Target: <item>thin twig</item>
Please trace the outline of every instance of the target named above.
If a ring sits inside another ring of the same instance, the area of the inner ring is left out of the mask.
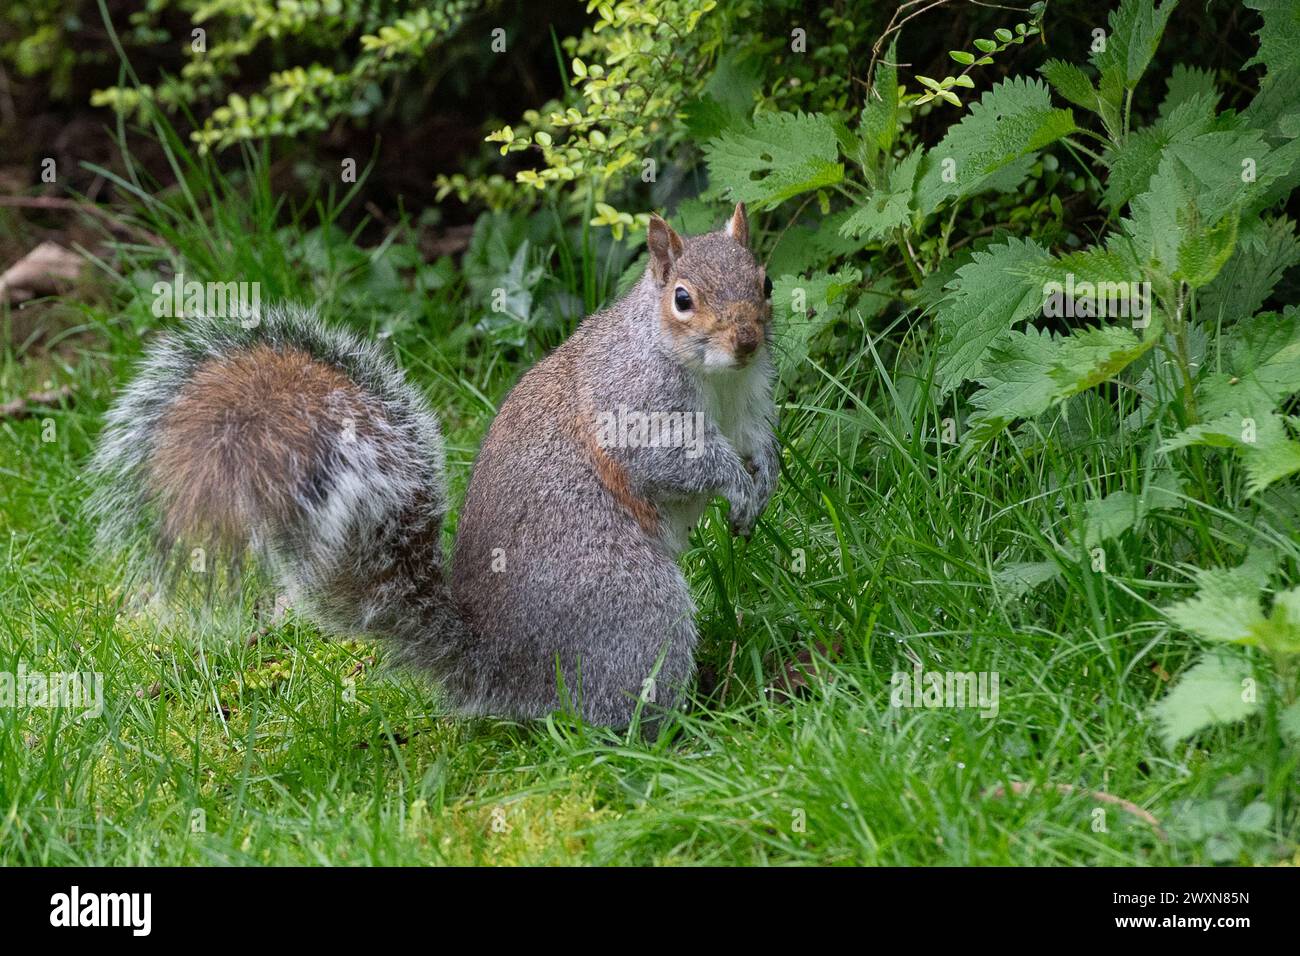
[[[72,387],[66,384],[55,389],[41,392],[35,392],[0,405],[0,418],[24,418],[31,414],[34,407],[56,405],[62,399],[70,397],[72,393]]]
[[[142,227],[126,222],[99,205],[81,202],[63,197],[45,196],[28,197],[20,196],[0,196],[0,206],[24,208],[74,210],[92,213],[104,220],[110,225],[137,236],[152,245],[163,247],[167,245],[162,238]]]
[[[733,671],[733,666],[738,647],[738,643],[734,639],[731,643],[730,654],[724,679],[718,699],[720,704],[725,704],[726,698],[726,694]]]
[[[1045,785],[1062,795],[1082,795],[1097,801],[1117,806],[1124,811],[1148,824],[1162,841],[1167,842],[1168,838],[1156,817],[1133,802],[1103,791],[1091,790],[1064,783],[1049,783]],[[1032,782],[1015,781],[1010,784],[1011,792],[1018,796],[1027,794],[1034,787]],[[983,799],[1006,797],[1006,787],[1000,784],[982,793]]]

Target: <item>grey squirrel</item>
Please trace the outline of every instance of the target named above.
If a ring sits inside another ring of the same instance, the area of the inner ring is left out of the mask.
[[[648,226],[649,264],[642,279],[613,305],[586,318],[566,342],[528,371],[507,396],[483,443],[459,517],[450,572],[439,539],[447,504],[441,431],[427,401],[375,347],[296,309],[275,309],[250,329],[233,320],[193,319],[151,344],[135,377],[111,407],[93,464],[96,485],[90,506],[100,523],[100,541],[162,572],[178,549],[199,545],[236,557],[250,550],[267,564],[297,609],[329,631],[384,636],[400,661],[432,676],[459,712],[530,719],[569,705],[592,724],[625,726],[639,707],[677,706],[692,677],[697,633],[689,587],[676,561],[711,497],[727,499],[732,533],[747,536],[773,493],[779,469],[770,353],[770,280],[749,250],[746,211],[739,203],[723,230],[683,238],[656,215]]]

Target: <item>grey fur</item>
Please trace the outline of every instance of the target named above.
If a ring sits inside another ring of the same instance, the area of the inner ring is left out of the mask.
[[[761,307],[761,270],[747,251],[722,231],[684,241],[684,250],[660,272],[651,269],[622,300],[585,320],[566,343],[528,372],[509,395],[483,444],[459,520],[449,588],[437,535],[446,509],[441,436],[427,402],[376,349],[301,312],[277,310],[253,330],[203,320],[166,335],[151,347],[138,374],[112,408],[94,465],[100,540],[112,547],[143,540],[144,563],[155,573],[164,566],[158,509],[145,479],[161,420],[200,363],[261,343],[298,349],[345,373],[362,391],[367,437],[346,449],[325,429],[312,470],[326,480],[295,495],[291,519],[277,522],[257,511],[245,538],[287,586],[296,605],[332,630],[373,632],[390,639],[402,660],[434,676],[460,712],[528,718],[571,704],[592,724],[626,725],[640,705],[652,711],[676,705],[691,680],[697,634],[689,588],[676,562],[688,532],[715,493],[730,501],[732,531],[748,535],[773,490],[780,464],[773,430],[772,367],[765,347],[743,368],[710,372],[698,367],[703,344],[665,333],[661,313],[676,276],[689,273],[716,313]],[[581,435],[596,413],[621,406],[653,412],[704,412],[706,424],[698,457],[681,448],[610,447],[605,450],[627,479],[632,496],[651,505],[659,520],[652,534],[603,482]]]

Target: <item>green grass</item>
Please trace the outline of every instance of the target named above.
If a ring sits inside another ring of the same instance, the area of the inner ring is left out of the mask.
[[[1038,429],[1037,441],[1003,442],[965,461],[935,440],[944,415],[927,386],[931,344],[902,319],[889,329],[857,327],[833,362],[808,367],[785,397],[781,430],[786,449],[781,485],[752,542],[732,541],[714,510],[683,560],[700,606],[702,684],[688,711],[652,740],[585,727],[563,717],[530,725],[451,719],[426,686],[383,669],[376,646],[331,641],[294,615],[265,627],[266,595],[205,618],[152,602],[91,556],[84,470],[106,405],[153,326],[148,288],[160,259],[193,275],[264,281],[264,296],[320,301],[325,315],[368,334],[389,330],[407,372],[424,387],[447,426],[453,500],[458,502],[495,403],[559,333],[539,330],[517,348],[486,348],[464,330],[480,316],[461,278],[413,294],[409,275],[390,272],[401,242],[363,255],[337,230],[309,231],[310,213],[332,220],[332,203],[298,214],[276,206],[254,161],[231,181],[196,166],[186,176],[194,199],[138,184],[148,223],[175,252],[130,247],[110,270],[116,305],[82,307],[82,324],[53,349],[5,348],[0,394],[7,399],[51,382],[74,388],[66,406],[30,418],[0,420],[0,671],[93,671],[104,675],[104,715],[86,720],[58,709],[0,709],[0,864],[1191,864],[1211,861],[1206,836],[1186,823],[1209,807],[1265,802],[1272,811],[1267,832],[1242,834],[1234,862],[1276,862],[1297,853],[1296,752],[1282,746],[1273,717],[1210,730],[1170,751],[1147,713],[1199,649],[1164,623],[1157,609],[1189,590],[1181,564],[1231,562],[1251,540],[1212,508],[1197,503],[1108,544],[1105,575],[1067,554],[1065,533],[1085,500],[1132,484],[1151,448],[1129,446],[1101,399],[1083,399]],[[891,708],[890,676],[921,663],[926,670],[999,673],[998,716],[967,709]],[[587,303],[609,295],[618,269],[590,236],[556,236],[563,285]],[[1059,555],[1060,578],[1022,596],[994,585],[996,565]],[[787,663],[811,649],[837,646],[794,698],[774,688]],[[1160,831],[1090,791],[1128,799],[1160,820]],[[1296,558],[1296,528],[1275,527],[1278,544]],[[305,241],[313,256],[285,254]]]

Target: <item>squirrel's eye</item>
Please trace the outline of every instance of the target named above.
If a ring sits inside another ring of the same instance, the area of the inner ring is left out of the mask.
[[[770,298],[773,290],[773,285],[770,277],[765,276],[764,281],[764,296]]]
[[[689,312],[693,307],[693,301],[688,291],[684,288],[679,286],[675,289],[674,300],[674,305],[679,312]]]

